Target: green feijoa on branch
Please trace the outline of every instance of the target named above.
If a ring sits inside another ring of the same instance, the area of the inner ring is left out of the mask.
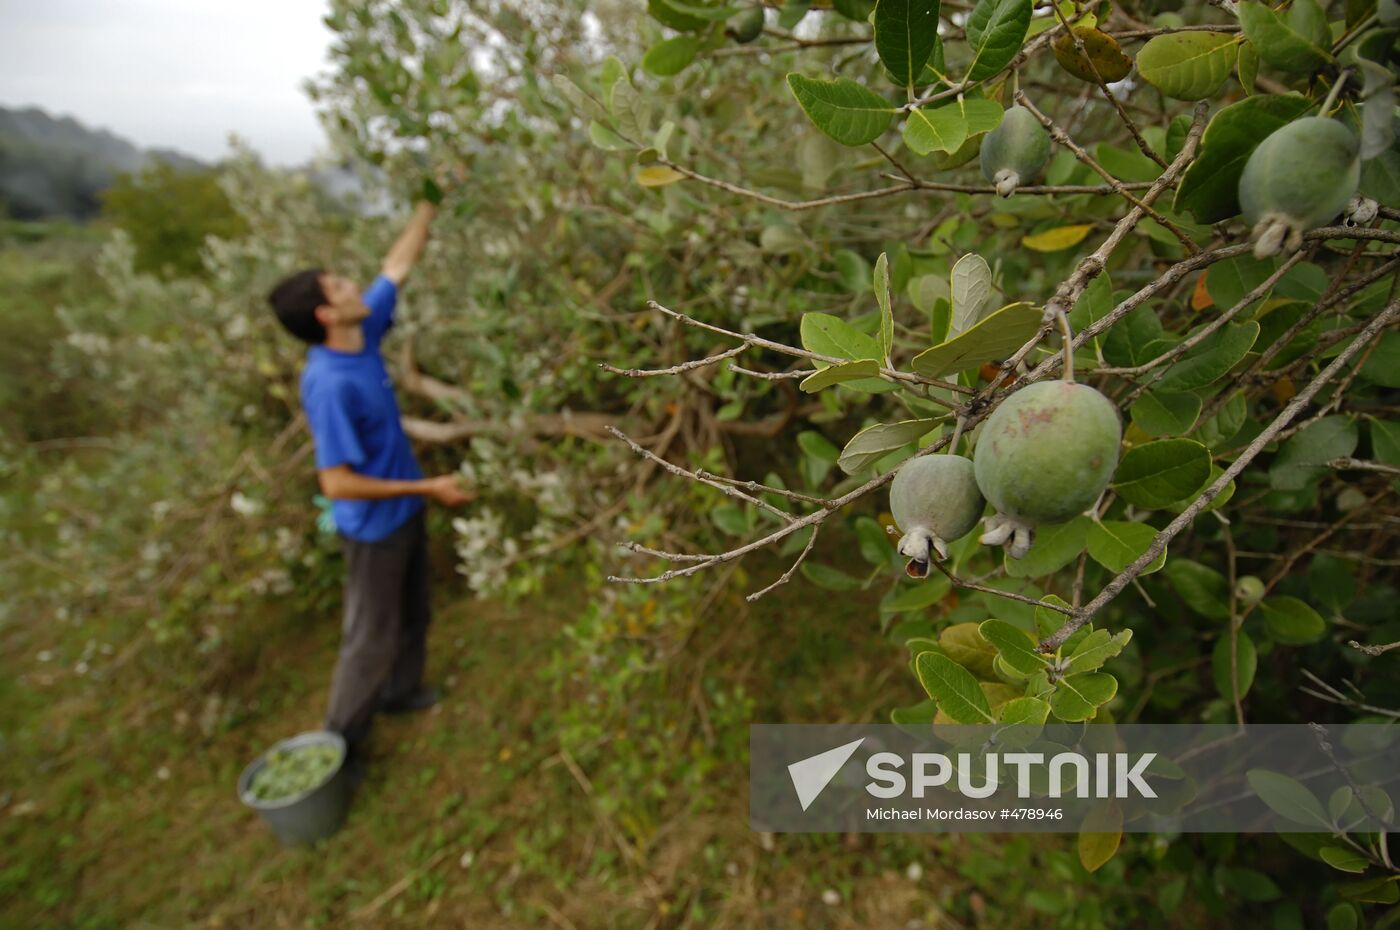
[[[1001,123],[983,138],[980,155],[982,175],[994,184],[998,193],[1004,197],[1009,196],[1016,188],[1032,181],[1048,161],[1050,153],[1050,137],[1044,126],[1027,108],[1017,105],[1006,110]]]
[[[984,501],[976,480],[973,463],[965,457],[947,454],[917,456],[903,464],[892,481],[890,493],[890,510],[903,536],[898,544],[898,552],[909,560],[907,571],[913,577],[926,577],[931,558],[947,558],[946,544],[964,536],[973,529],[982,513]]]
[[[1035,383],[1009,396],[982,425],[975,450],[975,474],[978,486],[998,512],[988,519],[982,543],[1007,546],[1010,557],[1022,558],[1032,545],[1036,525],[1063,522],[1083,512],[1095,503],[1112,479],[1118,461],[1122,426],[1115,406],[1097,390],[1085,385],[1063,380]]]
[[[1338,121],[1323,117],[1306,117],[1284,125],[1264,139],[1251,154],[1240,177],[1238,193],[1244,219],[1253,229],[1256,258],[1267,258],[1284,250],[1296,252],[1306,231],[1326,224],[1343,210],[1357,190],[1360,175],[1359,148],[1355,135]]]
[[[744,44],[750,43],[759,37],[762,33],[765,23],[764,9],[760,6],[755,6],[740,13],[734,18],[730,27],[730,33],[737,42]]]

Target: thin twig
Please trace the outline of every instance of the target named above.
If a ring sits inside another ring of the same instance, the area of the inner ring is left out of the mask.
[[[1041,645],[1044,651],[1055,649],[1110,602],[1154,560],[1165,550],[1169,542],[1200,514],[1301,411],[1323,387],[1337,375],[1351,359],[1374,339],[1394,320],[1400,317],[1400,300],[1396,300],[1376,315],[1362,332],[1306,387],[1296,395],[1267,428],[1260,433],[1229,467],[1197,497],[1195,501],[1158,533],[1145,552],[1107,585],[1098,595],[1082,608],[1059,630],[1046,639]]]

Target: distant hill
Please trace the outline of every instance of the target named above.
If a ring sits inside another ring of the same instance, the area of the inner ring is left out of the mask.
[[[129,141],[107,131],[91,129],[68,117],[56,118],[37,108],[7,109],[0,106],[0,201],[6,214],[21,219],[64,217],[86,219],[96,214],[101,206],[97,193],[109,186],[120,173],[138,171],[152,161],[169,163],[183,169],[200,170],[210,166],[181,153],[166,149],[143,150]]]

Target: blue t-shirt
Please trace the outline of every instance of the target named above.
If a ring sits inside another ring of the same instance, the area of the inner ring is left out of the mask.
[[[423,476],[402,426],[392,384],[380,353],[380,340],[393,323],[397,289],[392,281],[380,274],[362,296],[371,315],[362,322],[365,344],[361,352],[347,353],[316,344],[310,348],[301,382],[301,400],[314,438],[316,467],[321,470],[347,464],[357,474],[383,479],[414,480]],[[334,500],[331,509],[339,532],[352,539],[369,542],[386,538],[424,506],[417,494],[377,500]]]

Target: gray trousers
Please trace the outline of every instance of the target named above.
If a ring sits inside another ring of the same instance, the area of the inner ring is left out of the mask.
[[[326,729],[342,734],[351,746],[359,749],[368,737],[373,716],[383,703],[405,697],[421,686],[426,657],[426,632],[430,621],[429,566],[424,513],[422,509],[386,538],[372,543],[341,537],[347,568],[342,639],[327,712]]]

